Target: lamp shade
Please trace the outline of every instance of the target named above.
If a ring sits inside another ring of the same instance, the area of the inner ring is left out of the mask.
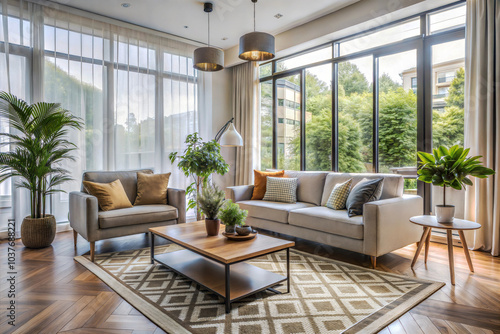
[[[227,129],[222,135],[220,139],[220,145],[223,146],[235,147],[238,146],[243,146],[243,140],[241,136],[236,130],[233,123],[231,123]]]
[[[239,58],[244,60],[251,61],[261,61],[273,59],[275,56],[275,38],[270,34],[262,32],[251,32],[240,37],[239,48]]]
[[[194,68],[203,71],[218,71],[223,69],[224,61],[224,54],[223,50],[217,48],[211,47],[201,47],[194,50],[193,65]]]

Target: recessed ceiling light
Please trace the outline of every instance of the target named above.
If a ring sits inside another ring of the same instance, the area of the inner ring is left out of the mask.
[[[128,8],[132,5],[129,3],[122,3],[121,6],[125,8]]]
[[[226,40],[228,40],[228,37],[222,37],[224,38],[220,38],[225,41]]]
[[[277,15],[274,15],[275,18],[280,19],[283,15],[279,13],[275,14]]]
[[[189,26],[185,25],[184,27],[185,29],[189,28]]]

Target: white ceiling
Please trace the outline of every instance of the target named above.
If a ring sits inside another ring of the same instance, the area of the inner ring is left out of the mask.
[[[193,0],[51,0],[62,4],[165,32],[197,41],[207,43],[207,14],[203,12],[203,1]],[[256,5],[256,30],[276,34],[282,32],[340,9],[360,0],[260,0]],[[253,3],[249,0],[213,0],[214,10],[210,15],[211,27],[211,44],[225,49],[238,44],[240,36],[253,30]],[[129,8],[122,7],[121,3],[131,3]],[[274,17],[278,13],[284,16],[278,19]]]

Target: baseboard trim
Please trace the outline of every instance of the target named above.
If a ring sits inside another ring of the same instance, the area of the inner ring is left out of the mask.
[[[61,222],[63,223],[58,223],[56,226],[56,233],[64,232],[73,230],[71,227],[69,222]],[[3,240],[8,239],[8,231],[0,231],[0,240]],[[15,239],[19,239],[21,238],[21,234],[20,231],[16,231],[15,235]]]

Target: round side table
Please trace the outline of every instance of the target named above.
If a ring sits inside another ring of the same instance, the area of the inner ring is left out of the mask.
[[[422,248],[425,243],[425,263],[427,263],[428,252],[429,248],[431,232],[432,228],[445,229],[447,233],[447,239],[449,263],[451,280],[452,285],[455,285],[454,261],[453,256],[453,248],[452,231],[457,230],[459,234],[463,247],[465,255],[470,271],[474,272],[472,263],[463,231],[466,230],[473,230],[478,229],[482,226],[475,222],[454,218],[453,223],[438,223],[435,216],[427,215],[423,215],[421,216],[415,216],[410,218],[410,222],[424,227],[424,231],[412,262],[411,267],[413,268],[417,260]]]

